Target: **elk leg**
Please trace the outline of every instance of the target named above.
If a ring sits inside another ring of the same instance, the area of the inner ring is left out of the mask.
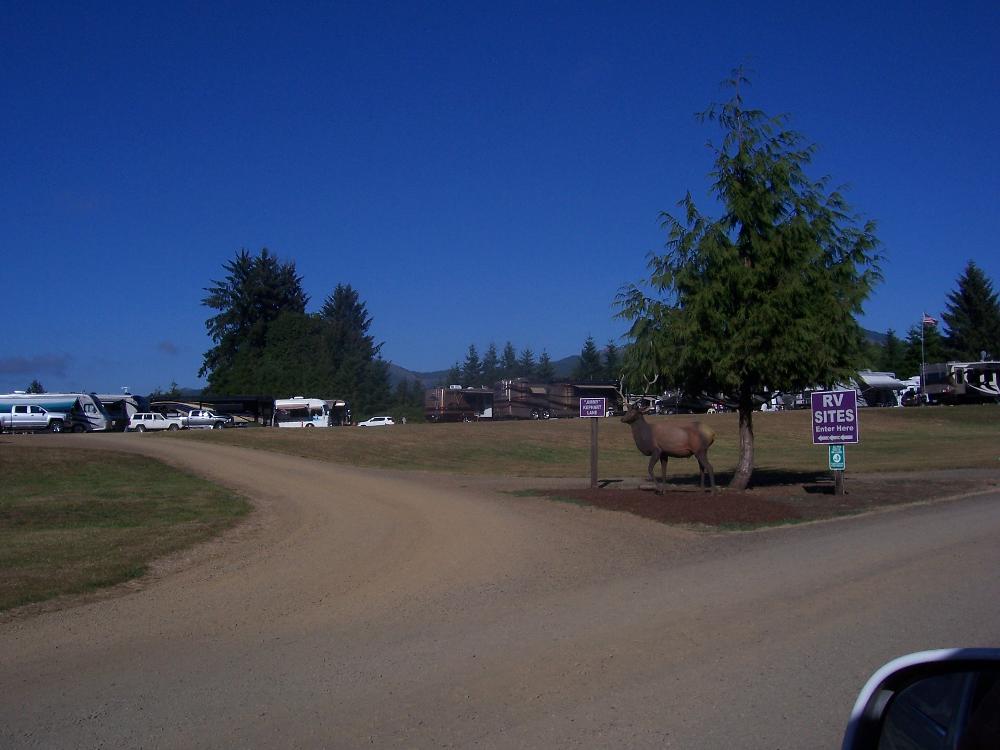
[[[648,466],[648,477],[649,481],[655,485],[656,481],[654,475],[654,468],[656,464],[659,459],[659,455],[654,452],[651,456]]]
[[[700,465],[701,473],[701,489],[704,489],[704,475],[706,471],[708,472],[710,481],[710,487],[713,492],[717,489],[716,488],[714,477],[714,469],[707,457],[707,451],[702,451],[695,455]]]
[[[666,478],[667,464],[669,456],[666,454],[662,454],[660,458],[661,466],[661,485],[662,483],[661,491],[665,491],[666,483]]]

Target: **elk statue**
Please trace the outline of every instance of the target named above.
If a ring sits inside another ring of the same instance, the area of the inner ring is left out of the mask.
[[[706,471],[709,477],[711,490],[715,491],[714,469],[708,459],[707,453],[715,438],[714,432],[708,427],[699,422],[694,422],[676,425],[663,422],[652,424],[646,421],[638,404],[633,404],[620,420],[630,426],[636,447],[642,454],[650,457],[648,468],[649,481],[656,483],[653,472],[657,460],[662,464],[662,484],[666,483],[667,462],[669,457],[682,458],[693,456],[697,459],[700,469],[700,487],[704,489]]]

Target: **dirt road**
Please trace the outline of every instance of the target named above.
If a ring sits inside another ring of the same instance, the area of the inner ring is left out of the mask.
[[[494,493],[469,480],[394,475],[221,446],[137,435],[87,435],[87,446],[137,449],[236,488],[254,499],[259,510],[243,528],[179,561],[136,593],[0,624],[0,747],[543,747],[836,748],[854,696],[869,673],[894,655],[936,646],[1000,645],[1000,494],[834,522],[730,536],[702,536],[620,514]]]

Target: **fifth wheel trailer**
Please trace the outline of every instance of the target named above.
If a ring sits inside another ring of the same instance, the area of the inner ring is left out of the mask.
[[[542,383],[521,379],[499,381],[494,387],[493,402],[493,414],[496,419],[543,419],[577,417],[579,413],[579,405],[581,397],[605,397],[606,414],[620,413],[622,406],[617,384],[603,383]]]

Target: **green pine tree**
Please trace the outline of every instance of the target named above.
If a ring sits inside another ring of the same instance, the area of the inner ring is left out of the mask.
[[[886,339],[881,349],[879,361],[879,368],[884,371],[893,372],[897,377],[904,378],[910,376],[902,374],[905,367],[903,345],[893,329],[889,329],[886,333]]]
[[[551,383],[555,377],[555,370],[549,355],[545,349],[543,349],[538,361],[535,372],[536,379],[544,383]]]
[[[518,377],[530,378],[533,379],[536,375],[536,363],[533,351],[529,348],[524,348],[518,358],[517,367]]]
[[[971,259],[958,281],[957,289],[949,294],[946,309],[941,318],[947,327],[946,342],[951,359],[963,361],[977,361],[984,357],[990,359],[1000,356],[1000,302],[989,278]]]
[[[667,233],[666,253],[650,257],[650,277],[643,286],[627,285],[616,298],[621,317],[630,321],[629,380],[639,389],[666,376],[690,392],[726,393],[738,404],[740,454],[731,487],[744,490],[750,482],[754,465],[754,398],[768,390],[796,391],[811,385],[842,382],[854,376],[863,338],[855,317],[880,276],[874,223],[856,224],[843,196],[805,174],[815,148],[787,127],[785,117],[771,117],[744,104],[743,90],[748,81],[739,69],[728,82],[733,95],[725,104],[711,106],[701,118],[721,127],[722,139],[714,148],[713,190],[723,213],[718,219],[701,213],[689,192],[681,202],[679,214],[661,213],[662,225]]]
[[[608,381],[618,382],[622,376],[622,366],[621,355],[619,349],[613,340],[609,340],[606,345],[604,356],[604,364],[602,378]]]
[[[482,358],[481,369],[481,377],[484,386],[492,388],[493,384],[500,379],[500,363],[497,348],[494,342],[490,342],[486,351]]]
[[[254,363],[265,348],[270,325],[284,313],[304,313],[308,300],[292,262],[283,263],[265,248],[256,257],[243,248],[237,253],[235,258],[224,265],[227,275],[222,281],[214,281],[202,303],[219,312],[206,321],[206,327],[215,345],[205,354],[199,376],[207,375],[209,390],[216,392],[253,392],[248,386],[253,377]]]
[[[474,344],[470,344],[467,353],[465,361],[462,367],[462,380],[464,385],[468,387],[478,387],[482,378],[482,365],[476,348]]]
[[[502,352],[500,364],[501,376],[504,379],[510,379],[516,377],[517,369],[517,357],[515,349],[511,342],[507,341]]]
[[[600,355],[592,336],[588,336],[581,352],[580,359],[573,373],[573,379],[579,381],[593,381],[602,379],[604,370]]]

